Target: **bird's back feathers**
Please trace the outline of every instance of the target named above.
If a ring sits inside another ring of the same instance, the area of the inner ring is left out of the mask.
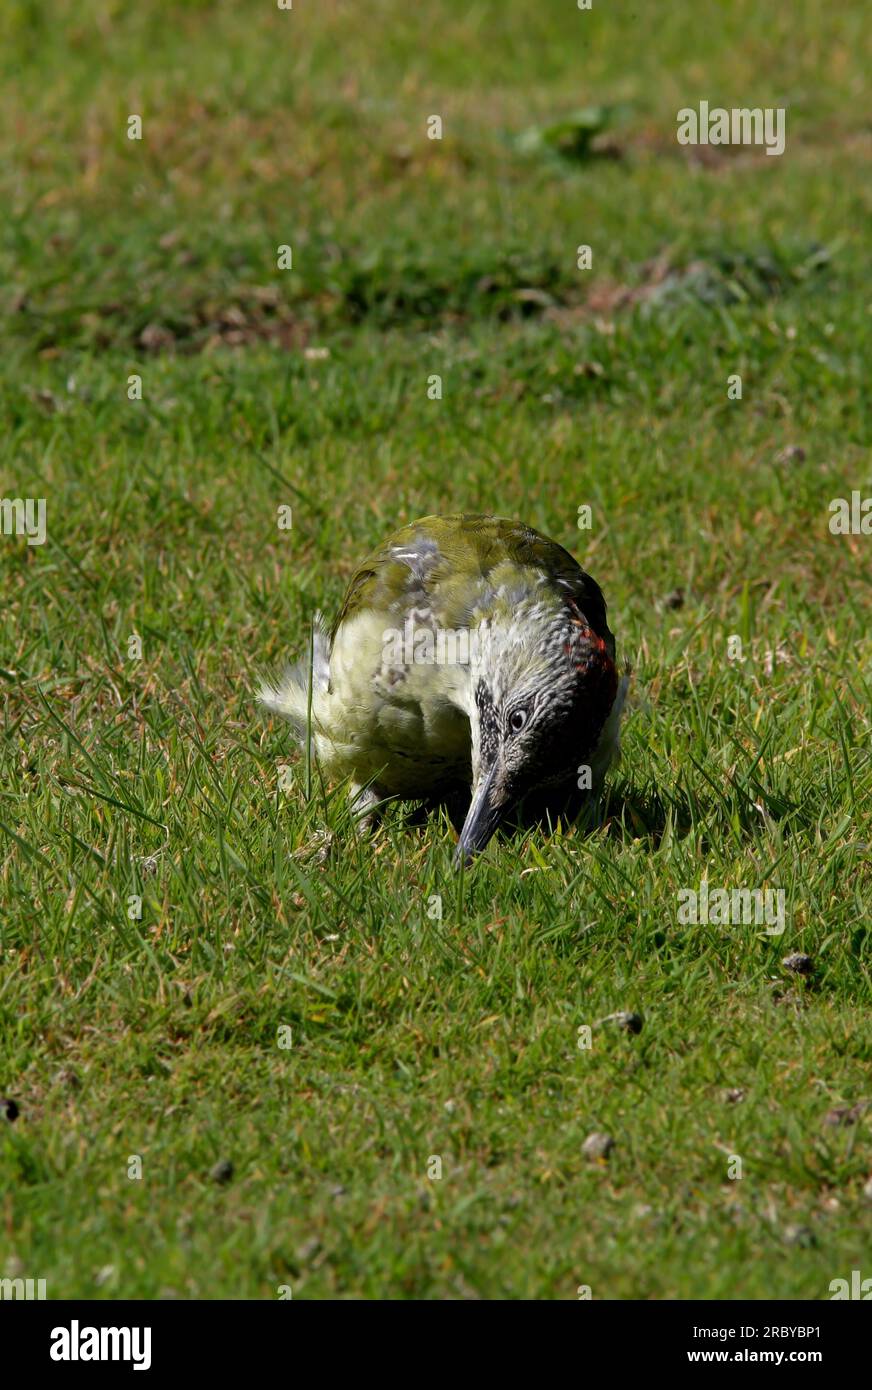
[[[527,587],[532,570],[540,572],[552,586],[575,602],[596,634],[604,640],[613,658],[615,642],[607,626],[605,603],[598,584],[563,547],[529,527],[509,519],[475,514],[424,517],[391,535],[353,574],[332,633],[363,608],[382,612],[387,617],[422,603],[434,608],[439,626],[453,630],[468,626],[474,619],[473,605],[485,592],[489,597],[503,585],[508,606],[521,601],[522,593],[511,593],[511,588]]]

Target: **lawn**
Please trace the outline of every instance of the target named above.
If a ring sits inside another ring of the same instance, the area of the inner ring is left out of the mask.
[[[828,1298],[830,1281],[872,1271],[872,702],[872,535],[832,533],[830,502],[870,494],[872,144],[867,7],[749,0],[574,6],[569,0],[379,3],[158,0],[9,0],[0,17],[0,349],[0,495],[46,500],[46,543],[0,534],[0,1096],[0,1274],[46,1278],[49,1298],[578,1298]],[[343,789],[307,777],[287,728],[256,709],[257,676],[305,650],[313,610],[334,614],[354,565],[390,531],[421,514],[462,509],[518,517],[571,549],[603,586],[620,655],[634,668],[623,753],[598,824],[502,837],[462,876],[451,872],[452,827],[395,805],[370,841],[350,826]],[[675,113],[697,103],[786,109],[786,150],[678,145]],[[709,885],[784,892],[784,928],[680,922],[679,893]],[[573,150],[549,143],[550,124],[585,108],[600,134]],[[606,1158],[583,1151],[592,1132],[615,1141]]]

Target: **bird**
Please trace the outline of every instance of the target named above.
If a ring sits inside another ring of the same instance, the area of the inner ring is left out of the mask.
[[[599,585],[562,546],[528,526],[500,516],[464,514],[426,516],[394,532],[352,574],[336,621],[329,629],[319,611],[314,616],[309,654],[275,681],[264,680],[257,695],[263,708],[286,719],[329,781],[347,780],[354,812],[365,821],[391,797],[433,804],[467,788],[468,804],[454,855],[454,867],[469,865],[513,814],[528,803],[566,805],[578,788],[597,796],[609,765],[620,756],[620,725],[630,674],[617,675],[615,640],[606,622],[606,605]]]

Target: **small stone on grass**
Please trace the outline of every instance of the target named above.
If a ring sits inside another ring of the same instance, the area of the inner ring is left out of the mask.
[[[593,1161],[604,1160],[608,1158],[615,1146],[615,1141],[611,1136],[600,1132],[593,1132],[585,1140],[582,1146],[582,1152],[584,1156]]]
[[[806,954],[797,952],[790,954],[783,958],[782,963],[786,969],[802,976],[808,976],[813,972],[814,966],[812,958]]]

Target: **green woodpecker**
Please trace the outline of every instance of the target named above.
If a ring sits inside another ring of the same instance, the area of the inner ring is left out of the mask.
[[[619,723],[628,683],[616,673],[614,639],[606,623],[606,606],[599,586],[560,545],[524,525],[500,517],[467,515],[429,516],[397,531],[353,573],[337,622],[329,633],[317,613],[310,654],[275,685],[262,685],[261,704],[289,720],[304,747],[310,732],[312,753],[330,779],[349,779],[356,809],[367,812],[387,796],[433,801],[450,796],[460,784],[471,788],[471,802],[460,835],[455,862],[466,862],[486,845],[505,816],[533,792],[563,802],[576,787],[597,793],[608,765],[619,753]]]

